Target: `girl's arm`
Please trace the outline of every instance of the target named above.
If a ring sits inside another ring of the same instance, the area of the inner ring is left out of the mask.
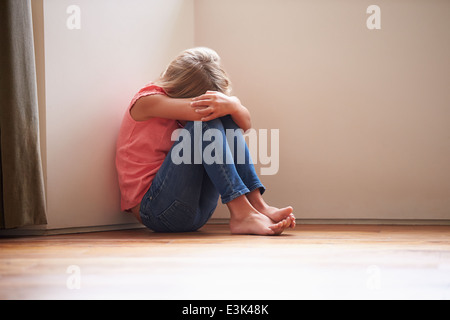
[[[232,118],[235,122],[244,132],[250,129],[252,126],[250,113],[246,107],[244,107],[239,101],[239,106],[237,110],[234,114],[231,114]]]
[[[200,121],[207,121],[230,114],[234,122],[245,132],[252,127],[250,113],[247,108],[245,108],[237,97],[230,97],[222,93],[214,91],[209,91],[203,95],[192,99],[191,105],[197,113],[202,115]]]
[[[143,97],[138,99],[130,111],[132,118],[137,121],[144,121],[154,117],[157,117],[185,121],[201,121],[202,115],[196,112],[191,106],[192,99],[181,99],[171,98],[165,95],[158,94]]]
[[[229,114],[239,127],[245,131],[251,128],[251,120],[249,111],[243,106],[237,97],[230,97],[217,91],[209,91],[203,95],[192,99],[171,98],[164,95],[152,95],[143,97],[137,100],[131,109],[130,113],[133,119],[137,121],[144,121],[153,117],[157,117],[185,121],[208,121]]]

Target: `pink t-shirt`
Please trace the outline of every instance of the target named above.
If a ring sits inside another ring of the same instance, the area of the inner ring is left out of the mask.
[[[139,204],[152,183],[153,179],[171,148],[173,144],[171,137],[172,133],[178,126],[178,122],[174,120],[155,117],[145,121],[135,121],[131,116],[130,111],[136,101],[142,97],[155,94],[161,94],[166,95],[165,91],[160,87],[153,84],[148,84],[137,93],[132,100],[124,116],[119,133],[116,148],[116,164],[121,194],[121,209],[127,211]]]

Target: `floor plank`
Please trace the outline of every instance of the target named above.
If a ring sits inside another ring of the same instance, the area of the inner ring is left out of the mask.
[[[182,234],[157,234],[145,229],[34,237],[0,238],[0,299],[450,299],[450,226],[322,225],[303,225],[278,237],[266,237],[239,235],[230,235],[227,225],[207,225],[198,232]]]

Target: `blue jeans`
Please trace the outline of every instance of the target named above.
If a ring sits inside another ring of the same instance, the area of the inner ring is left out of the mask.
[[[229,115],[206,122],[188,122],[184,128],[189,134],[191,139],[181,138],[175,142],[156,175],[149,189],[141,201],[140,214],[143,224],[150,229],[156,232],[185,232],[199,230],[209,219],[215,210],[220,194],[223,204],[258,188],[262,194],[265,190],[256,173],[251,159],[249,151],[241,131]],[[190,156],[190,160],[177,164],[173,162],[171,154],[174,149],[185,151],[191,149],[186,154]],[[222,151],[222,161],[216,161],[212,162],[198,155],[203,155],[205,150],[210,150],[215,147],[215,151]],[[204,141],[209,129],[213,129],[222,136],[222,142],[212,138],[210,140]],[[233,138],[227,141],[227,129],[236,133]],[[238,146],[242,147],[243,153],[237,151]]]

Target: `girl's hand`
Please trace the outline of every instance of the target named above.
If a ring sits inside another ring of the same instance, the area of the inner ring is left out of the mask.
[[[193,98],[191,104],[195,111],[202,116],[201,121],[208,121],[227,115],[232,115],[236,113],[239,109],[241,105],[239,99],[236,97],[230,97],[220,92],[214,91],[207,91],[206,93],[200,96]]]

